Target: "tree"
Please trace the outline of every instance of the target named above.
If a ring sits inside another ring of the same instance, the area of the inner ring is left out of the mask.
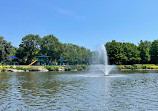
[[[150,48],[152,42],[145,40],[144,42],[148,49],[149,48]]]
[[[150,56],[149,51],[150,45],[146,42],[148,41],[144,42],[141,40],[139,44],[138,49],[140,52],[140,56],[141,60],[140,60],[142,64],[147,63],[149,63],[150,59]]]
[[[92,55],[92,52],[88,49],[87,49],[84,47],[80,47],[79,52],[78,50],[79,56],[79,64],[90,64],[90,60]]]
[[[121,59],[122,63],[125,64],[131,64],[138,63],[140,61],[140,57],[139,56],[140,52],[137,50],[137,46],[132,43],[123,43],[122,46],[123,51],[122,54],[123,52],[122,56],[123,55]]]
[[[27,51],[26,53],[22,47],[19,47],[16,51],[15,56],[18,57],[18,60],[20,63],[21,64],[27,63],[26,62],[27,59],[24,58],[27,58]]]
[[[39,35],[38,35],[28,34],[30,35],[25,35],[27,36],[23,37],[22,42],[19,46],[19,50],[18,48],[19,53],[23,54],[21,56],[24,58],[25,57],[27,61],[26,62],[27,64],[31,63],[33,58],[37,55],[38,55],[40,49],[41,39]],[[20,56],[19,54],[18,58]]]
[[[113,42],[108,42],[105,44],[105,48],[106,47],[109,60],[110,64],[120,64],[121,60],[121,57],[123,57],[122,53],[123,55],[122,51],[123,51],[121,47],[121,43],[117,42],[114,40],[111,41]]]
[[[151,61],[152,63],[157,64],[158,64],[158,40],[154,40],[151,45],[150,49]]]
[[[114,40],[111,41],[113,42],[108,42],[105,44],[107,51],[108,56],[110,64],[131,64],[138,63],[140,59],[139,55],[139,51],[137,50],[137,46],[131,43],[125,43],[117,42]]]
[[[0,38],[0,59],[1,63],[3,61],[10,61],[11,60],[10,57],[12,54],[12,49],[13,47],[10,42],[8,42],[5,40],[4,39],[1,35]]]
[[[64,50],[63,47],[62,43],[59,42],[58,38],[57,38],[53,35],[47,35],[49,36],[44,36],[44,38],[42,38],[41,47],[41,53],[45,55],[52,56],[53,60],[58,60],[60,58],[61,54],[63,51]]]
[[[69,44],[64,44],[64,50],[62,54],[61,53],[61,57],[65,59],[66,61],[67,62],[73,64],[89,64],[90,61],[89,61],[91,57],[91,53],[90,50],[87,49],[83,47],[78,46],[78,45],[71,44],[67,43]]]
[[[62,58],[66,59],[66,61],[73,64],[77,64],[78,63],[79,53],[78,55],[79,47],[77,45],[71,44],[67,43],[69,44],[65,44],[65,48],[63,49],[65,49],[61,56]]]

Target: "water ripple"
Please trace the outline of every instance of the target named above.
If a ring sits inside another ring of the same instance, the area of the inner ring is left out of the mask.
[[[158,110],[158,105],[157,107],[158,99],[158,89],[157,91],[158,83],[158,74],[153,74],[155,73],[149,74],[114,74],[110,76],[103,76],[100,74],[96,75],[86,74],[55,74],[48,72],[50,73],[0,73],[0,80],[0,110],[31,110],[58,110],[69,111],[82,110],[107,111],[118,110],[122,111],[129,110]]]

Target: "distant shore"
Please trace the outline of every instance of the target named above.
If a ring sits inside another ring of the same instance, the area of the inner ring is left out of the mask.
[[[146,70],[158,70],[158,69],[119,69],[123,71],[124,70],[136,70],[140,71],[143,70],[141,71]]]
[[[37,66],[21,65],[15,65],[17,66],[11,65],[3,65],[5,66],[0,66],[0,72],[24,72],[37,71],[41,72],[56,71],[86,71],[88,69],[88,65],[68,65],[54,66],[56,65],[52,66],[47,66],[49,65],[45,66]]]
[[[133,65],[117,65],[117,67],[121,70],[158,70],[158,65],[152,64],[135,64]]]
[[[0,66],[0,72],[26,72],[37,71],[41,72],[56,71],[86,71],[90,69],[90,66],[88,65],[62,65],[54,66],[56,65],[50,66],[37,66],[21,65],[15,65],[17,66],[11,65],[3,65],[5,66]],[[116,66],[118,69],[123,71],[124,70],[158,70],[158,65],[150,64],[143,64],[145,65],[140,64],[137,64],[133,65],[116,65]]]

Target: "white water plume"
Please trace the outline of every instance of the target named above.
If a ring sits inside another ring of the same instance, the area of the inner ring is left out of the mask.
[[[109,75],[110,71],[112,70],[114,66],[108,65],[108,58],[106,49],[103,43],[96,52],[95,50],[95,54],[94,52],[92,59],[92,63],[91,70],[94,71],[100,71],[104,73],[104,75]]]

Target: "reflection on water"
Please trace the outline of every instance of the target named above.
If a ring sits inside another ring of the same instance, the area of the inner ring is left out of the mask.
[[[158,105],[157,107],[158,99],[158,89],[157,91],[158,83],[158,72],[153,73],[145,72],[147,73],[134,72],[134,74],[131,72],[127,72],[129,74],[124,74],[125,72],[121,72],[120,74],[112,74],[111,76],[93,75],[94,74],[74,73],[57,73],[49,72],[45,73],[35,72],[30,72],[26,73],[0,73],[0,110],[60,110],[64,111],[69,110],[75,111],[73,110],[88,110],[105,111],[118,110],[122,111],[129,110],[158,110]]]

